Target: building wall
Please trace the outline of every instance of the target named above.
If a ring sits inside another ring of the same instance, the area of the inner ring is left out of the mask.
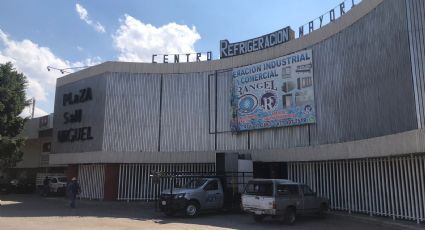
[[[425,128],[425,33],[424,29],[425,23],[425,1],[406,0],[407,8],[407,13],[408,25],[407,29],[409,37],[410,47],[410,52],[411,56],[414,88],[416,102],[416,106],[418,121],[418,128]]]
[[[306,162],[292,162],[288,164],[289,179],[309,185],[319,196],[328,198],[330,203],[330,209],[335,210],[362,213],[370,215],[384,216],[399,219],[415,220],[418,224],[425,219],[425,181],[424,177],[425,161],[425,154],[419,154],[417,155],[408,155],[392,157],[372,158],[368,158],[349,160],[342,160]]]
[[[383,2],[380,6],[348,28],[333,37],[313,46],[314,81],[316,106],[318,119],[316,125],[312,125],[313,132],[310,138],[313,144],[324,144],[363,139],[406,131],[417,128],[412,80],[408,33],[406,33],[407,18],[405,1],[391,0]]]
[[[99,150],[102,148],[105,113],[105,95],[107,74],[102,74],[97,76],[96,76],[69,84],[57,87],[55,97],[53,129],[53,137],[52,152],[56,153],[77,152],[86,152],[95,150]],[[69,142],[58,143],[58,131],[67,130],[71,128],[79,128],[82,127],[91,127],[91,136],[93,136],[92,140]],[[73,93],[73,95],[78,94],[81,89],[85,89],[90,87],[92,91],[92,100],[86,101],[87,102],[63,106],[63,95],[67,93]],[[82,121],[73,123],[64,124],[64,112],[72,113],[78,109],[82,109]]]
[[[32,140],[28,140],[25,142],[25,146],[20,150],[23,152],[23,156],[22,161],[17,164],[15,168],[36,168],[40,167],[40,159],[42,151],[42,147],[43,143],[42,139],[30,139]]]
[[[214,135],[209,134],[209,121],[210,119],[208,107],[209,104],[208,99],[208,73],[194,73],[190,74],[163,75],[163,83],[161,88],[162,96],[161,110],[160,147],[158,151],[172,152],[170,151],[206,151],[214,149]]]
[[[106,91],[105,116],[103,142],[103,151],[141,151],[152,152],[157,151],[158,147],[159,126],[160,114],[160,101],[161,75],[155,74],[138,74],[110,73],[107,77]]]
[[[120,63],[100,65],[99,69],[105,68],[106,73],[90,77],[97,69],[83,71],[75,74],[76,80],[70,83],[71,76],[58,80],[57,96],[55,107],[55,131],[70,127],[61,123],[61,115],[72,108],[61,106],[61,96],[65,92],[91,86],[96,97],[93,101],[77,105],[84,108],[84,122],[93,127],[95,133],[95,140],[75,143],[55,143],[54,148],[55,153],[107,152],[109,157],[116,153],[123,156],[123,152],[140,152],[144,153],[159,152],[204,152],[246,150],[260,152],[264,150],[279,150],[360,140],[404,132],[418,128],[410,58],[409,37],[406,32],[408,15],[405,1],[392,0],[382,1],[365,1],[335,22],[306,36],[277,47],[258,52],[262,58],[267,51],[270,59],[288,54],[284,47],[299,47],[295,51],[303,49],[313,49],[315,98],[317,115],[317,124],[250,131],[236,134],[230,132],[230,115],[231,67],[240,67],[237,57],[215,61],[202,71],[203,63],[172,64]],[[252,58],[247,64],[257,63],[262,60]],[[327,32],[331,35],[323,39],[322,34]],[[340,28],[339,33],[335,32],[335,28]],[[82,72],[88,76],[82,77]]]

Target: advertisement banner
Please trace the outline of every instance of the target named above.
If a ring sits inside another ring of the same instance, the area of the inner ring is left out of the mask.
[[[316,122],[316,116],[314,99],[312,50],[304,50],[296,53],[260,63],[233,69],[232,73],[233,83],[231,105],[232,103],[232,112],[231,129],[236,132],[241,131],[257,129],[299,125]]]

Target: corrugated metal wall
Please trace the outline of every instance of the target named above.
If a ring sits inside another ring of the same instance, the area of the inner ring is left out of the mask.
[[[158,145],[160,110],[161,75],[155,74],[138,74],[110,73],[107,78],[106,91],[106,102],[104,127],[103,146],[103,151],[134,151],[153,152],[158,151]]]
[[[81,188],[81,192],[79,196],[80,198],[91,199],[95,199],[102,200],[104,197],[105,172],[105,165],[101,164],[96,164],[92,165],[78,165],[78,180]]]
[[[142,200],[147,201],[156,200],[160,192],[171,187],[172,183],[170,178],[164,178],[160,180],[160,184],[155,184],[150,176],[151,172],[202,172],[215,172],[215,164],[211,163],[204,163],[202,164],[121,164],[119,171],[118,200]],[[179,181],[181,185],[189,181],[188,177]]]
[[[406,31],[407,22],[405,1],[393,0],[386,0],[370,13],[345,30],[326,40],[313,46],[314,81],[317,116],[317,124],[310,127],[315,130],[316,135],[311,137],[312,144],[320,144],[340,142],[363,139],[411,130],[417,128],[415,112],[414,97],[412,86],[412,78],[408,35]]]
[[[209,104],[208,97],[209,75],[212,73],[193,73],[188,75],[179,74],[163,76],[162,97],[162,102],[160,140],[161,145],[159,151],[181,151],[214,150],[214,136],[209,134],[209,111],[208,106]]]
[[[416,0],[406,0],[407,7],[408,25],[408,32],[409,36],[412,67],[415,96],[418,121],[418,128],[425,128],[425,28],[425,2]]]
[[[225,70],[227,71],[217,72],[215,82],[216,80],[216,88],[211,89],[212,92],[217,92],[216,96],[210,96],[215,99],[213,102],[214,108],[217,108],[216,116],[217,118],[217,127],[212,128],[211,130],[216,133],[217,147],[216,149],[221,150],[249,149],[248,143],[248,132],[241,133],[236,135],[236,134],[231,133],[230,124],[231,115],[232,111],[230,101],[231,103],[232,77],[232,70]]]
[[[331,209],[362,213],[373,215],[386,216],[398,219],[416,220],[418,223],[425,220],[425,155],[407,156],[350,160],[327,161],[305,162],[292,162],[288,163],[288,173],[291,180],[309,185],[320,196],[326,197],[330,199]]]

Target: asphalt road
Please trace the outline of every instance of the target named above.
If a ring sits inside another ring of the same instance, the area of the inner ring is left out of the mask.
[[[324,229],[328,230],[339,229],[347,230],[408,229],[425,229],[424,223],[419,225],[411,222],[395,222],[387,218],[373,218],[357,215],[347,215],[343,213],[334,213],[324,219],[313,216],[304,216],[298,217],[296,225],[288,226],[278,220],[266,220],[262,223],[255,223],[251,216],[244,214],[220,213],[205,213],[196,218],[187,218],[180,216],[171,218],[165,217],[162,213],[156,212],[153,203],[139,202],[106,202],[83,200],[78,200],[76,209],[70,209],[68,201],[60,197],[43,198],[36,195],[0,195],[0,230],[26,229],[37,230],[45,230],[52,229],[56,230],[97,229],[194,229],[292,229]]]

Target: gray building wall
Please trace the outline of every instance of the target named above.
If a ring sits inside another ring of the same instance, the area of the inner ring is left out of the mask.
[[[96,76],[61,86],[56,88],[53,124],[53,134],[52,153],[62,153],[85,152],[93,151],[102,149],[104,124],[105,122],[105,95],[107,74],[103,74]],[[91,135],[94,136],[92,140],[58,143],[58,131],[65,130],[72,128],[79,128],[82,127],[91,127]],[[63,95],[66,93],[78,94],[79,90],[84,89],[90,87],[92,91],[93,99],[87,102],[63,106]],[[64,113],[67,112],[72,113],[78,109],[82,109],[82,121],[80,122],[64,124]]]
[[[409,36],[411,58],[412,64],[412,69],[417,112],[418,122],[418,128],[425,128],[425,29],[424,31],[425,23],[425,1],[410,0],[406,0],[407,7],[408,31],[406,32]]]
[[[314,130],[311,137],[312,144],[321,144],[363,139],[411,130],[417,128],[414,101],[408,34],[406,30],[407,21],[405,1],[395,0],[386,0],[373,11],[342,32],[312,47],[313,53],[315,97],[317,113],[317,124],[310,127]]]
[[[151,152],[158,151],[160,108],[161,74],[137,74],[115,73],[110,73],[107,77],[106,92],[105,115],[103,142],[103,148],[97,150],[112,151],[139,151]]]
[[[209,133],[209,103],[208,98],[209,72],[205,73],[180,74],[170,75],[164,75],[162,89],[161,124],[160,147],[157,151],[181,151],[214,150],[214,136]]]

